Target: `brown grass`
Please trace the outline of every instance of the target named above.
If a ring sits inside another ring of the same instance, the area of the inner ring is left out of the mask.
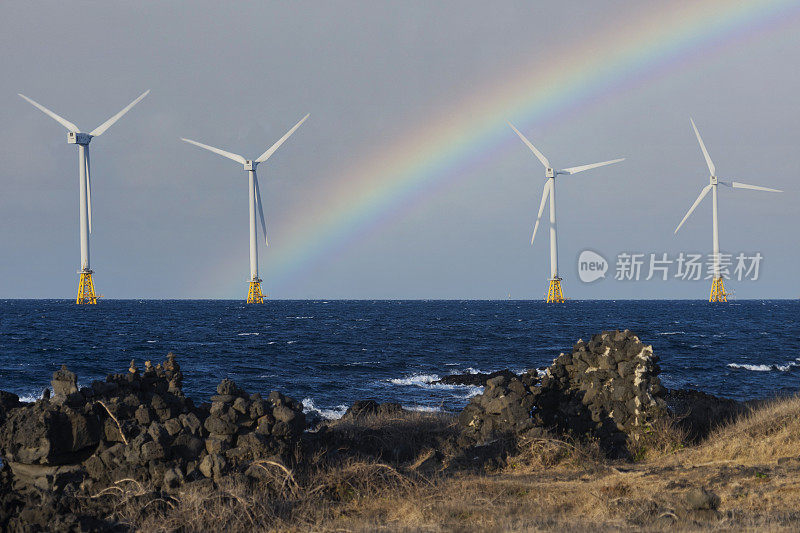
[[[768,402],[741,417],[736,423],[721,427],[713,433],[705,443],[691,453],[692,460],[700,462],[717,461],[734,461],[740,464],[757,464],[769,462],[782,458],[800,456],[800,395]]]
[[[192,484],[170,499],[143,496],[141,487],[128,487],[129,493],[112,492],[102,497],[117,500],[117,516],[125,523],[143,531],[404,531],[533,531],[546,530],[597,531],[640,530],[649,531],[746,530],[797,531],[800,526],[800,398],[790,398],[764,405],[748,416],[718,430],[700,445],[686,447],[673,423],[656,427],[637,444],[637,462],[606,461],[595,443],[568,442],[544,434],[520,443],[518,450],[500,469],[479,473],[446,469],[447,457],[438,470],[421,474],[409,468],[417,458],[398,463],[366,458],[321,462],[307,471],[292,471],[276,463],[262,464],[266,476],[256,482],[242,476],[229,478],[217,488],[205,483]],[[406,435],[425,454],[430,440],[453,431],[452,418],[415,413],[411,415],[336,424],[344,442],[357,438],[361,427],[381,443],[375,449],[388,449],[387,441]],[[686,492],[702,486],[720,497],[719,511],[692,511],[686,504]]]

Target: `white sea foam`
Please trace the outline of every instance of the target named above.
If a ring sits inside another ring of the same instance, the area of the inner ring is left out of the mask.
[[[312,319],[315,317],[311,316],[290,316],[285,318],[289,319]]]
[[[287,344],[293,344],[297,342],[296,340],[290,340],[292,341],[287,341]]]
[[[323,418],[329,420],[339,419],[344,415],[347,409],[346,405],[341,404],[331,409],[319,408],[316,406],[311,398],[304,398],[302,402],[304,412],[311,412],[319,414]]]
[[[389,382],[396,385],[404,385],[408,386],[412,385],[419,386],[424,386],[431,385],[435,381],[439,381],[440,376],[436,374],[415,374],[404,378],[398,378],[390,379]]]
[[[432,413],[441,411],[441,408],[437,407],[426,406],[418,405],[412,405],[408,406],[403,406],[403,408],[408,410],[420,412],[425,412]]]
[[[19,401],[26,403],[32,403],[38,400],[42,397],[42,390],[37,393],[33,392],[19,395]]]
[[[243,333],[238,333],[237,336],[257,336],[261,333],[257,332],[247,332]]]
[[[729,363],[727,366],[731,368],[743,369],[753,371],[764,372],[776,370],[782,372],[786,372],[792,369],[792,368],[800,366],[800,357],[794,361],[789,362],[783,365],[749,364]]]
[[[156,343],[159,341],[155,340],[148,340],[145,342],[150,343]],[[95,348],[94,345],[93,348]]]
[[[484,387],[480,386],[469,386],[470,390],[467,394],[463,396],[464,399],[468,399],[483,393],[484,389]]]
[[[454,391],[466,391],[465,395],[458,394],[457,397],[467,399],[483,392],[483,387],[474,385],[449,384],[435,383],[440,380],[440,376],[436,374],[415,374],[404,378],[398,378],[387,380],[394,385],[409,386],[414,386],[431,390]]]
[[[672,331],[670,332],[661,332],[657,334],[660,335],[667,336],[674,335],[681,335],[686,333],[683,331]]]

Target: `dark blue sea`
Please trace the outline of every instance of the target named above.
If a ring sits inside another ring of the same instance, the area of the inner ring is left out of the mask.
[[[607,329],[631,329],[661,357],[662,379],[667,387],[692,388],[736,399],[764,398],[800,391],[800,301],[739,301],[717,306],[699,301],[569,301],[563,305],[549,305],[536,301],[273,301],[252,307],[237,301],[103,301],[93,308],[59,300],[0,300],[0,389],[12,391],[29,401],[40,396],[52,374],[62,363],[78,374],[80,386],[113,372],[124,372],[133,358],[141,369],[145,360],[161,361],[169,350],[176,354],[184,372],[184,392],[198,400],[206,400],[221,379],[228,376],[249,392],[281,391],[304,402],[306,408],[332,418],[355,400],[373,398],[382,401],[397,401],[409,408],[424,410],[457,410],[481,388],[437,385],[431,382],[446,374],[509,369],[517,371],[548,366],[561,351],[568,351],[576,340]]]

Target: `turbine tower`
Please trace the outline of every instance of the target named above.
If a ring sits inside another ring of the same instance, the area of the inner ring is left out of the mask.
[[[544,166],[546,182],[544,188],[540,205],[531,240],[532,246],[549,195],[550,221],[550,249],[551,271],[548,293],[546,301],[550,303],[555,302],[560,303],[564,302],[561,284],[562,279],[558,274],[558,256],[557,247],[556,224],[555,190],[556,176],[564,174],[571,175],[591,169],[624,161],[624,158],[558,170],[554,169],[548,159],[518,130],[509,121],[509,125],[514,131],[531,150]]]
[[[261,288],[262,281],[259,277],[258,272],[257,232],[256,221],[256,208],[260,217],[261,226],[264,234],[265,243],[268,247],[265,221],[256,170],[258,164],[265,162],[300,126],[309,117],[308,113],[281,138],[255,160],[247,160],[243,156],[188,139],[182,137],[181,140],[207,150],[242,164],[249,177],[249,240],[250,262],[250,276],[247,303],[263,303],[264,298]]]
[[[79,283],[76,304],[97,304],[92,276],[93,272],[90,267],[89,235],[92,231],[91,206],[91,187],[89,145],[92,139],[102,134],[148,94],[147,90],[123,109],[93,130],[88,133],[81,132],[79,127],[24,95],[18,94],[22,98],[64,126],[68,131],[67,143],[78,145],[79,173],[79,203],[81,267],[78,272],[79,276]]]
[[[783,192],[780,190],[737,182],[726,182],[717,178],[715,166],[709,155],[693,119],[689,118],[708,167],[710,173],[709,184],[704,187],[674,232],[676,234],[684,223],[708,193],[712,191],[712,215],[713,219],[712,228],[713,250],[713,274],[712,285],[708,302],[727,302],[727,296],[724,286],[723,279],[720,274],[720,259],[718,225],[718,193],[717,189],[719,184],[732,188],[737,188],[771,192]]]

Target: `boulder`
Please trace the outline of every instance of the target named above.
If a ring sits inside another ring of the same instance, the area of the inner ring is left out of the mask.
[[[92,412],[85,413],[68,406],[42,400],[26,408],[18,408],[9,412],[7,420],[0,429],[0,455],[7,460],[27,464],[60,465],[74,461],[82,455],[88,455],[96,448],[100,441],[102,425],[98,416]]]
[[[53,400],[60,402],[66,401],[67,397],[78,392],[77,383],[77,375],[67,369],[65,365],[62,365],[61,369],[53,373],[51,384],[53,391]]]
[[[464,446],[488,442],[498,437],[519,435],[535,426],[551,429],[563,435],[598,438],[606,452],[613,457],[626,456],[628,440],[636,440],[649,429],[653,421],[667,414],[665,391],[658,378],[659,368],[651,346],[644,345],[635,334],[626,331],[606,331],[592,337],[589,342],[577,341],[571,353],[561,353],[540,379],[537,371],[529,371],[518,377],[503,374],[487,379],[483,394],[475,396],[458,418],[463,431],[459,441]]]

